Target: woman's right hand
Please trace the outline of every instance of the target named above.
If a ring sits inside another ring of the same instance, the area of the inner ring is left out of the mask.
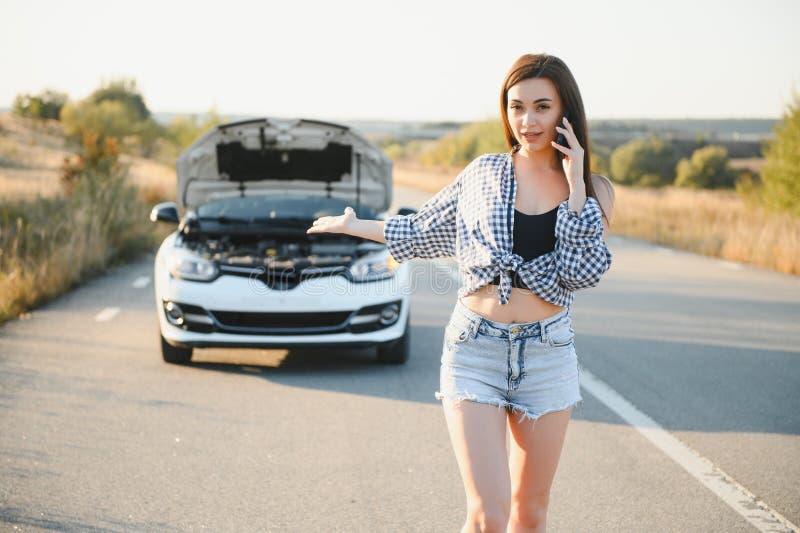
[[[313,221],[312,227],[308,228],[306,234],[327,232],[334,233],[348,233],[354,228],[354,223],[358,220],[353,209],[349,206],[344,209],[344,214],[339,216],[327,216],[321,217]]]

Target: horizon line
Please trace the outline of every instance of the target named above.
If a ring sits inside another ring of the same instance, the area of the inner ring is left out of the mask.
[[[348,118],[324,116],[298,115],[285,115],[258,113],[224,112],[213,110],[219,117],[288,118],[296,118],[348,122],[382,122],[405,123],[454,123],[463,124],[496,119],[500,120],[500,116],[460,120],[456,119],[424,118],[399,119],[393,118]],[[685,116],[681,117],[671,116],[590,117],[587,116],[587,120],[594,121],[606,120],[611,121],[664,120],[705,120],[709,121],[734,120],[781,120],[784,116],[752,116],[748,117],[734,116]],[[165,115],[188,116],[192,115],[201,116],[208,114],[212,110],[183,112],[182,111],[150,110],[151,115]],[[0,113],[12,113],[13,109],[9,107],[0,107]]]

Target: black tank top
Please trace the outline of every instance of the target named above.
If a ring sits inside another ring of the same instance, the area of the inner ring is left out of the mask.
[[[555,246],[555,228],[557,216],[558,205],[546,213],[529,215],[514,209],[513,252],[521,256],[523,260],[527,261],[554,250]],[[512,277],[512,287],[527,288],[515,271]],[[501,284],[499,275],[490,283],[496,285]]]

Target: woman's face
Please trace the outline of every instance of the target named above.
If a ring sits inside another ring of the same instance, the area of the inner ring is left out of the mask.
[[[517,83],[508,89],[507,94],[508,105],[507,110],[508,120],[514,135],[522,150],[530,152],[545,151],[556,152],[551,143],[557,136],[556,126],[564,127],[563,120],[562,105],[555,86],[552,81],[546,78],[527,78]]]

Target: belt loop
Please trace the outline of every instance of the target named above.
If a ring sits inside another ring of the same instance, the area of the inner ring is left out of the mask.
[[[480,326],[482,321],[481,317],[477,319],[472,319],[471,322],[471,333],[472,338],[476,338],[479,332]]]
[[[540,331],[540,336],[541,342],[546,343],[547,341],[547,337],[546,328],[544,322],[544,320],[538,322]]]

